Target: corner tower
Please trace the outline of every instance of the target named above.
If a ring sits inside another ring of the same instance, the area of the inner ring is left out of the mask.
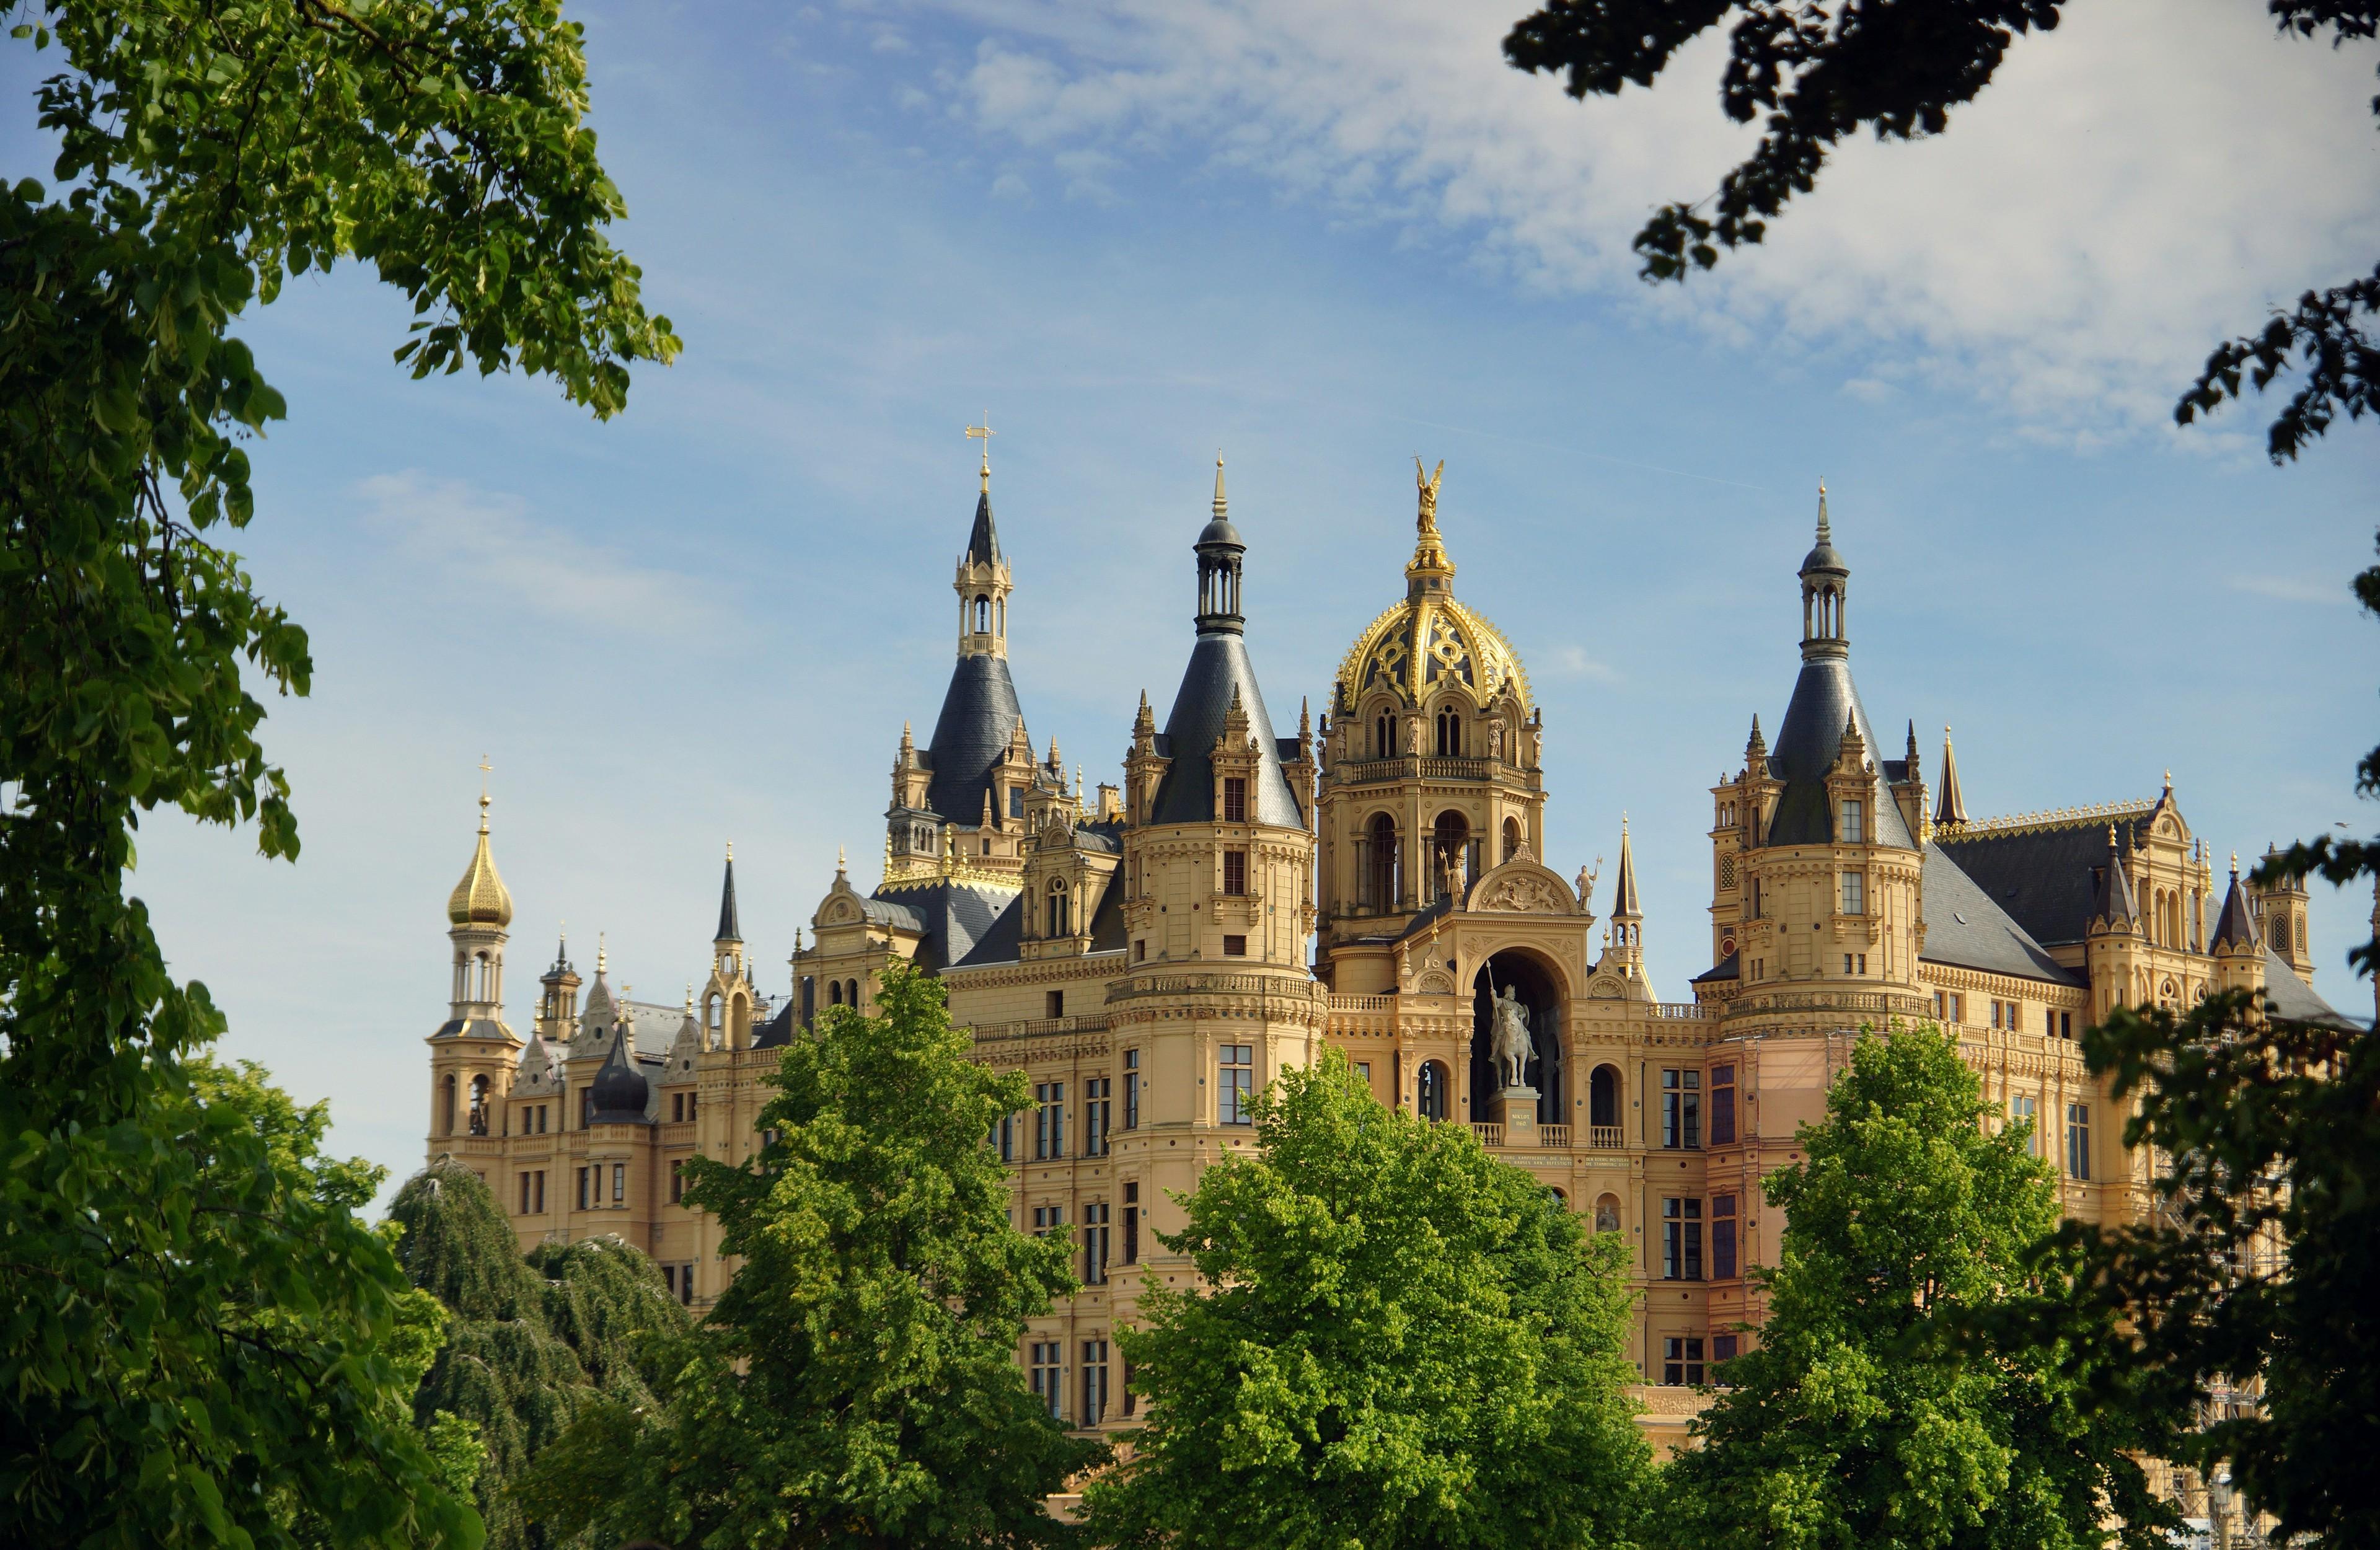
[[[1724,837],[1714,910],[1722,971],[1734,960],[1736,987],[1730,1016],[1779,1014],[1782,1020],[1849,1027],[1881,1014],[1921,1015],[1923,809],[1912,759],[1888,761],[1851,676],[1846,620],[1849,565],[1833,542],[1826,491],[1821,484],[1815,543],[1798,569],[1803,621],[1800,672],[1772,748],[1755,721],[1742,772],[1715,789]]]
[[[955,563],[953,586],[960,605],[956,661],[929,743],[921,750],[905,724],[892,769],[885,847],[887,881],[942,875],[949,866],[1014,885],[1023,865],[1025,793],[1032,782],[1034,756],[1007,660],[1007,606],[1013,588],[1013,573],[1001,543],[990,500],[988,451],[979,467],[978,497],[965,548]],[[988,438],[989,430],[976,427],[969,434]]]

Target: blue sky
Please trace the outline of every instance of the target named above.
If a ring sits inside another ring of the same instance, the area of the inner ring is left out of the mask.
[[[996,511],[1017,573],[1012,655],[1030,728],[1096,780],[1115,778],[1138,691],[1168,703],[1190,642],[1190,553],[1220,447],[1246,538],[1251,647],[1278,725],[1323,695],[1349,639],[1397,594],[1411,539],[1413,454],[1447,461],[1441,515],[1463,597],[1521,649],[1545,709],[1551,864],[1615,857],[1623,809],[1636,835],[1653,974],[1674,999],[1707,961],[1706,787],[1737,762],[1754,712],[1775,724],[1796,668],[1798,563],[1823,475],[1852,575],[1852,661],[1870,713],[1936,750],[1947,721],[1978,815],[2155,794],[2163,771],[2216,854],[2369,818],[2348,782],[2372,730],[2379,638],[2345,593],[2373,543],[2374,433],[2350,426],[2286,471],[2260,456],[2265,406],[2176,432],[2167,412],[2210,344],[2308,285],[2346,279],[2380,248],[2370,94],[2375,52],[2276,42],[2240,0],[2097,0],[2050,41],[2020,43],[2004,79],[1939,141],[1852,148],[1769,247],[1660,294],[1635,283],[1626,243],[1651,201],[1706,190],[1742,141],[1716,111],[1717,53],[1689,50],[1675,85],[1585,107],[1500,65],[1500,9],[1410,3],[770,5],[577,5],[586,27],[603,157],[631,205],[619,235],[686,344],[679,365],[638,376],[625,417],[598,426],[532,380],[410,381],[389,363],[407,314],[357,270],[303,281],[240,326],[292,406],[257,454],[260,515],[241,542],[261,584],[312,632],[315,696],[274,706],[267,735],[294,781],[306,852],[295,867],[255,859],[252,838],[153,820],[137,875],[177,973],[205,979],[232,1017],[228,1048],[334,1106],[335,1144],[405,1171],[418,1162],[428,1102],[422,1039],[445,1014],[444,898],[469,855],[481,753],[492,759],[496,858],[516,899],[509,1012],[522,1028],[563,920],[583,972],[607,932],[614,979],[667,1000],[703,968],[724,842],[736,842],[745,926],[771,987],[846,844],[862,887],[875,881],[890,760],[905,718],[930,727],[952,654],[950,573],[975,496],[966,425],[991,417]],[[2339,963],[2369,902],[2320,896],[2321,985],[2338,1004],[2369,1010]],[[6,127],[10,176],[47,169],[23,113]],[[16,44],[6,85],[20,104],[38,64]]]

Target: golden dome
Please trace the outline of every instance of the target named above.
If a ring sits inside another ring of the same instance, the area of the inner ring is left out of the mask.
[[[1451,684],[1459,685],[1482,710],[1511,695],[1524,717],[1535,705],[1520,657],[1494,624],[1453,599],[1450,585],[1456,567],[1448,556],[1436,524],[1437,478],[1421,473],[1417,463],[1420,505],[1415,552],[1406,568],[1408,596],[1378,615],[1357,637],[1337,673],[1335,715],[1355,714],[1365,696],[1384,686],[1392,691],[1402,706],[1419,706]]]
[[[492,925],[499,927],[508,926],[514,911],[511,899],[492,858],[487,814],[489,798],[483,793],[480,799],[481,816],[476,849],[468,869],[449,897],[449,921],[455,925]]]

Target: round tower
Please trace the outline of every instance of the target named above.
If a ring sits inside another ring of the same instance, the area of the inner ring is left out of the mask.
[[[490,798],[483,788],[475,851],[447,905],[451,955],[450,1016],[429,1039],[432,1048],[429,1156],[470,1151],[468,1142],[498,1134],[501,1101],[508,1089],[516,1054],[522,1043],[503,1020],[504,951],[514,904],[492,860],[488,813]]]

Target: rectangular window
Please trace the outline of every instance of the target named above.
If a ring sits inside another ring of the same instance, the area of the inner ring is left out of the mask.
[[[591,1084],[581,1088],[581,1127],[582,1131],[591,1127],[593,1109]]]
[[[1037,1126],[1035,1141],[1035,1159],[1050,1160],[1063,1157],[1064,1083],[1043,1083],[1035,1084],[1037,1109]]]
[[[1668,1149],[1693,1149],[1700,1147],[1700,1072],[1670,1069],[1662,1071],[1662,1146]]]
[[[1856,973],[1861,975],[1865,975],[1867,972],[1866,955],[1864,953],[1856,954],[1857,962]]]
[[[695,1264],[691,1262],[681,1263],[678,1282],[678,1295],[682,1304],[690,1305],[695,1297]]]
[[[1367,1061],[1355,1062],[1355,1070],[1359,1079],[1368,1086],[1371,1080],[1371,1064]]]
[[[2007,1102],[2010,1125],[2022,1124],[2032,1127],[2026,1146],[2031,1156],[2037,1157],[2041,1156],[2042,1140],[2037,1120],[2037,1103],[2034,1095],[2011,1095]]]
[[[1050,990],[1045,994],[1045,1015],[1052,1020],[1064,1017],[1064,992],[1061,990]]]
[[[1699,1199],[1667,1197],[1663,1200],[1663,1279],[1697,1281],[1703,1279],[1701,1203]]]
[[[1841,904],[1840,913],[1845,915],[1861,915],[1864,914],[1864,874],[1846,870],[1840,876]]]
[[[1247,854],[1240,849],[1223,852],[1223,894],[1230,896],[1245,896],[1247,891]]]
[[[1711,1276],[1714,1280],[1734,1279],[1738,1273],[1737,1252],[1737,1196],[1731,1193],[1711,1196]]]
[[[1662,1381],[1665,1386],[1701,1387],[1705,1382],[1704,1342],[1701,1338],[1671,1337],[1664,1338],[1664,1362]]]
[[[1121,1262],[1128,1265],[1138,1263],[1140,1209],[1136,1203],[1138,1198],[1138,1186],[1136,1181],[1123,1183],[1124,1208],[1123,1225],[1123,1248]]]
[[[1090,1078],[1085,1082],[1084,1156],[1103,1156],[1109,1152],[1109,1134],[1111,1078]]]
[[[1136,1048],[1124,1051],[1123,1061],[1124,1067],[1123,1112],[1123,1128],[1127,1131],[1138,1129],[1141,1094],[1140,1053]]]
[[[692,1121],[697,1119],[698,1108],[698,1092],[690,1092],[686,1095],[686,1109],[687,1121]]]
[[[684,1122],[684,1093],[673,1093],[672,1097],[672,1123]]]
[[[533,1174],[534,1187],[534,1211],[541,1215],[546,1209],[545,1197],[546,1171],[539,1170]]]
[[[1734,1359],[1739,1353],[1739,1337],[1732,1335],[1714,1336],[1711,1340],[1711,1359],[1714,1365]],[[1716,1380],[1719,1376],[1714,1371],[1713,1376]]]
[[[1124,1418],[1131,1418],[1135,1413],[1136,1406],[1135,1395],[1131,1387],[1132,1379],[1132,1370],[1129,1360],[1119,1355],[1121,1371],[1119,1384],[1120,1399],[1119,1414]]]
[[[1083,1221],[1084,1269],[1083,1281],[1086,1286],[1105,1285],[1108,1279],[1110,1239],[1110,1206],[1104,1203],[1091,1203],[1085,1205]]]
[[[530,1197],[530,1176],[528,1172],[523,1171],[517,1175],[519,1202],[518,1206],[518,1214],[528,1215]]]
[[[1247,952],[1247,939],[1245,936],[1227,934],[1223,938],[1223,955],[1229,957],[1245,957]]]
[[[1011,1114],[1002,1117],[994,1126],[993,1138],[999,1158],[1002,1162],[1011,1164],[1016,1161],[1019,1123],[1018,1116]]]
[[[1062,1413],[1062,1343],[1057,1341],[1030,1341],[1028,1367],[1032,1392],[1046,1406],[1047,1413],[1054,1419]]]
[[[626,1166],[623,1163],[614,1163],[613,1168],[612,1198],[614,1204],[625,1204]]]
[[[1713,1066],[1710,1072],[1709,1142],[1714,1146],[1732,1144],[1736,1139],[1736,1107],[1735,1067],[1731,1063]]]
[[[2006,1006],[2007,1026],[2010,1031],[2020,1031],[2022,1025],[2021,1002],[2010,1001]]]
[[[1108,1341],[1101,1339],[1084,1341],[1082,1347],[1082,1406],[1077,1423],[1084,1427],[1095,1426],[1104,1418],[1109,1398]]]
[[[1220,1047],[1219,1058],[1218,1118],[1220,1123],[1230,1125],[1249,1125],[1254,1121],[1249,1107],[1253,1087],[1253,1047],[1249,1045],[1227,1045]]]
[[[2076,1181],[2087,1181],[2091,1178],[2090,1160],[2090,1109],[2086,1104],[2069,1104],[2067,1111],[2067,1172]]]
[[[684,1193],[684,1159],[673,1159],[670,1165],[670,1199],[673,1204],[681,1203]]]
[[[577,1169],[577,1209],[585,1210],[589,1208],[589,1169],[584,1166]]]
[[[674,1299],[678,1294],[677,1272],[678,1268],[674,1264],[662,1266],[667,1294]]]
[[[1134,944],[1134,958],[1135,962],[1145,962],[1147,955],[1146,950],[1147,944],[1145,939],[1135,938]]]
[[[1032,1230],[1035,1237],[1047,1237],[1064,1225],[1064,1207],[1061,1205],[1042,1205],[1032,1207]]]
[[[2058,1014],[2058,1036],[2070,1040],[2073,1036],[2070,1011],[2062,1011]]]
[[[1846,800],[1841,805],[1841,818],[1840,841],[1844,843],[1864,843],[1864,803],[1858,800]]]
[[[1240,777],[1226,777],[1223,781],[1223,821],[1232,824],[1246,823],[1246,780]]]

